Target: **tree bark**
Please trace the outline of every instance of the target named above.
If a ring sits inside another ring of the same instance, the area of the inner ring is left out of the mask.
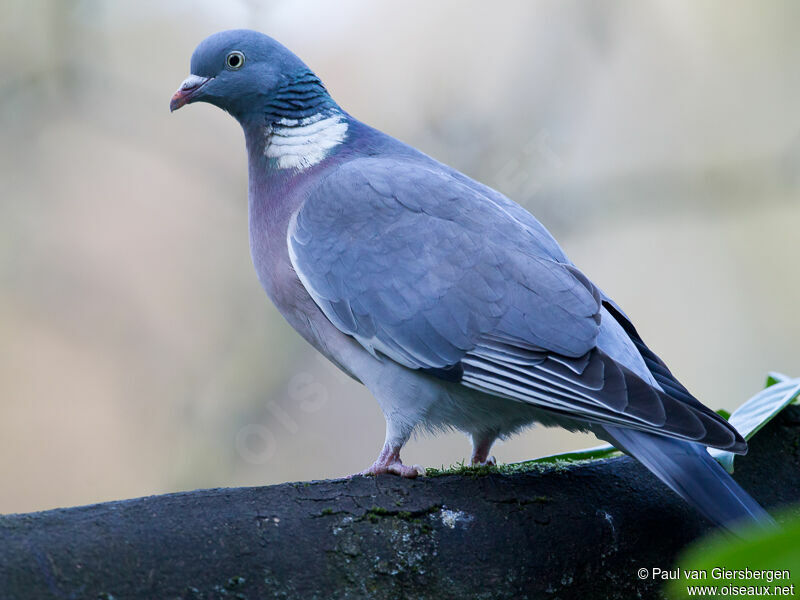
[[[660,598],[660,582],[637,577],[638,568],[670,567],[680,549],[707,530],[711,525],[631,458],[624,457],[564,466],[546,466],[515,474],[447,475],[410,481],[391,476],[283,484],[270,487],[204,490],[49,511],[0,517],[0,599],[114,599],[416,598],[554,598]],[[800,501],[800,407],[789,407],[753,438],[749,455],[737,458],[735,478],[766,508]]]

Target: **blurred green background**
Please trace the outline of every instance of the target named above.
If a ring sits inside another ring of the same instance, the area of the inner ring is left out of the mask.
[[[207,35],[222,28],[247,27],[262,30],[289,46],[315,70],[341,105],[352,114],[501,190],[530,209],[553,231],[574,261],[625,308],[646,340],[695,394],[712,408],[734,408],[761,388],[767,370],[799,373],[800,289],[797,234],[800,223],[800,4],[795,2],[470,2],[178,1],[3,0],[0,9],[0,374],[0,512],[24,511],[201,487],[261,484],[347,475],[371,464],[383,440],[383,420],[377,404],[365,390],[330,367],[286,325],[258,286],[248,251],[245,151],[241,132],[233,119],[209,105],[195,105],[170,116],[167,101],[187,74],[191,50]],[[503,462],[594,444],[592,438],[536,428],[494,449]],[[456,434],[411,441],[403,458],[431,467],[468,457],[467,439]]]

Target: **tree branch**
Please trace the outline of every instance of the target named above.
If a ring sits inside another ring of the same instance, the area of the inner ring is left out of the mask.
[[[678,551],[711,526],[632,459],[625,457],[566,466],[538,467],[524,473],[477,476],[448,475],[411,481],[389,476],[286,484],[257,488],[203,490],[43,512],[0,517],[0,597],[13,599],[84,598],[148,599],[275,598],[603,598],[657,597],[661,583],[637,578],[639,567],[670,567]],[[800,501],[800,407],[789,407],[753,439],[749,456],[736,458],[736,479],[766,507]]]

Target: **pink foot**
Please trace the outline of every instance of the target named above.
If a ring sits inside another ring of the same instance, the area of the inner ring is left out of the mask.
[[[496,460],[494,456],[488,456],[485,460],[481,461],[473,457],[471,462],[472,466],[496,466]]]
[[[403,464],[399,456],[400,446],[391,446],[386,444],[378,458],[371,467],[357,474],[363,476],[372,476],[382,474],[392,474],[407,478],[415,478],[425,474],[424,469],[419,465],[408,466]]]
[[[403,464],[400,460],[392,463],[382,465],[377,462],[367,469],[359,473],[359,475],[366,476],[371,476],[382,474],[392,474],[411,479],[424,475],[424,469],[419,465],[408,466]]]
[[[471,466],[492,466],[496,465],[496,460],[494,456],[490,456],[489,452],[495,440],[495,437],[491,435],[483,435],[479,436],[473,435],[473,451],[471,459]]]

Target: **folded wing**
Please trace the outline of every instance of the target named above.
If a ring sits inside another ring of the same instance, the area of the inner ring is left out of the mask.
[[[302,283],[331,322],[374,354],[481,391],[529,403],[554,412],[589,421],[625,426],[736,451],[744,450],[745,443],[725,421],[691,397],[679,383],[658,390],[596,348],[603,295],[576,267],[552,257],[553,240],[539,228],[526,227],[503,205],[445,171],[410,160],[367,158],[346,163],[325,178],[296,215],[288,233],[289,254]]]

